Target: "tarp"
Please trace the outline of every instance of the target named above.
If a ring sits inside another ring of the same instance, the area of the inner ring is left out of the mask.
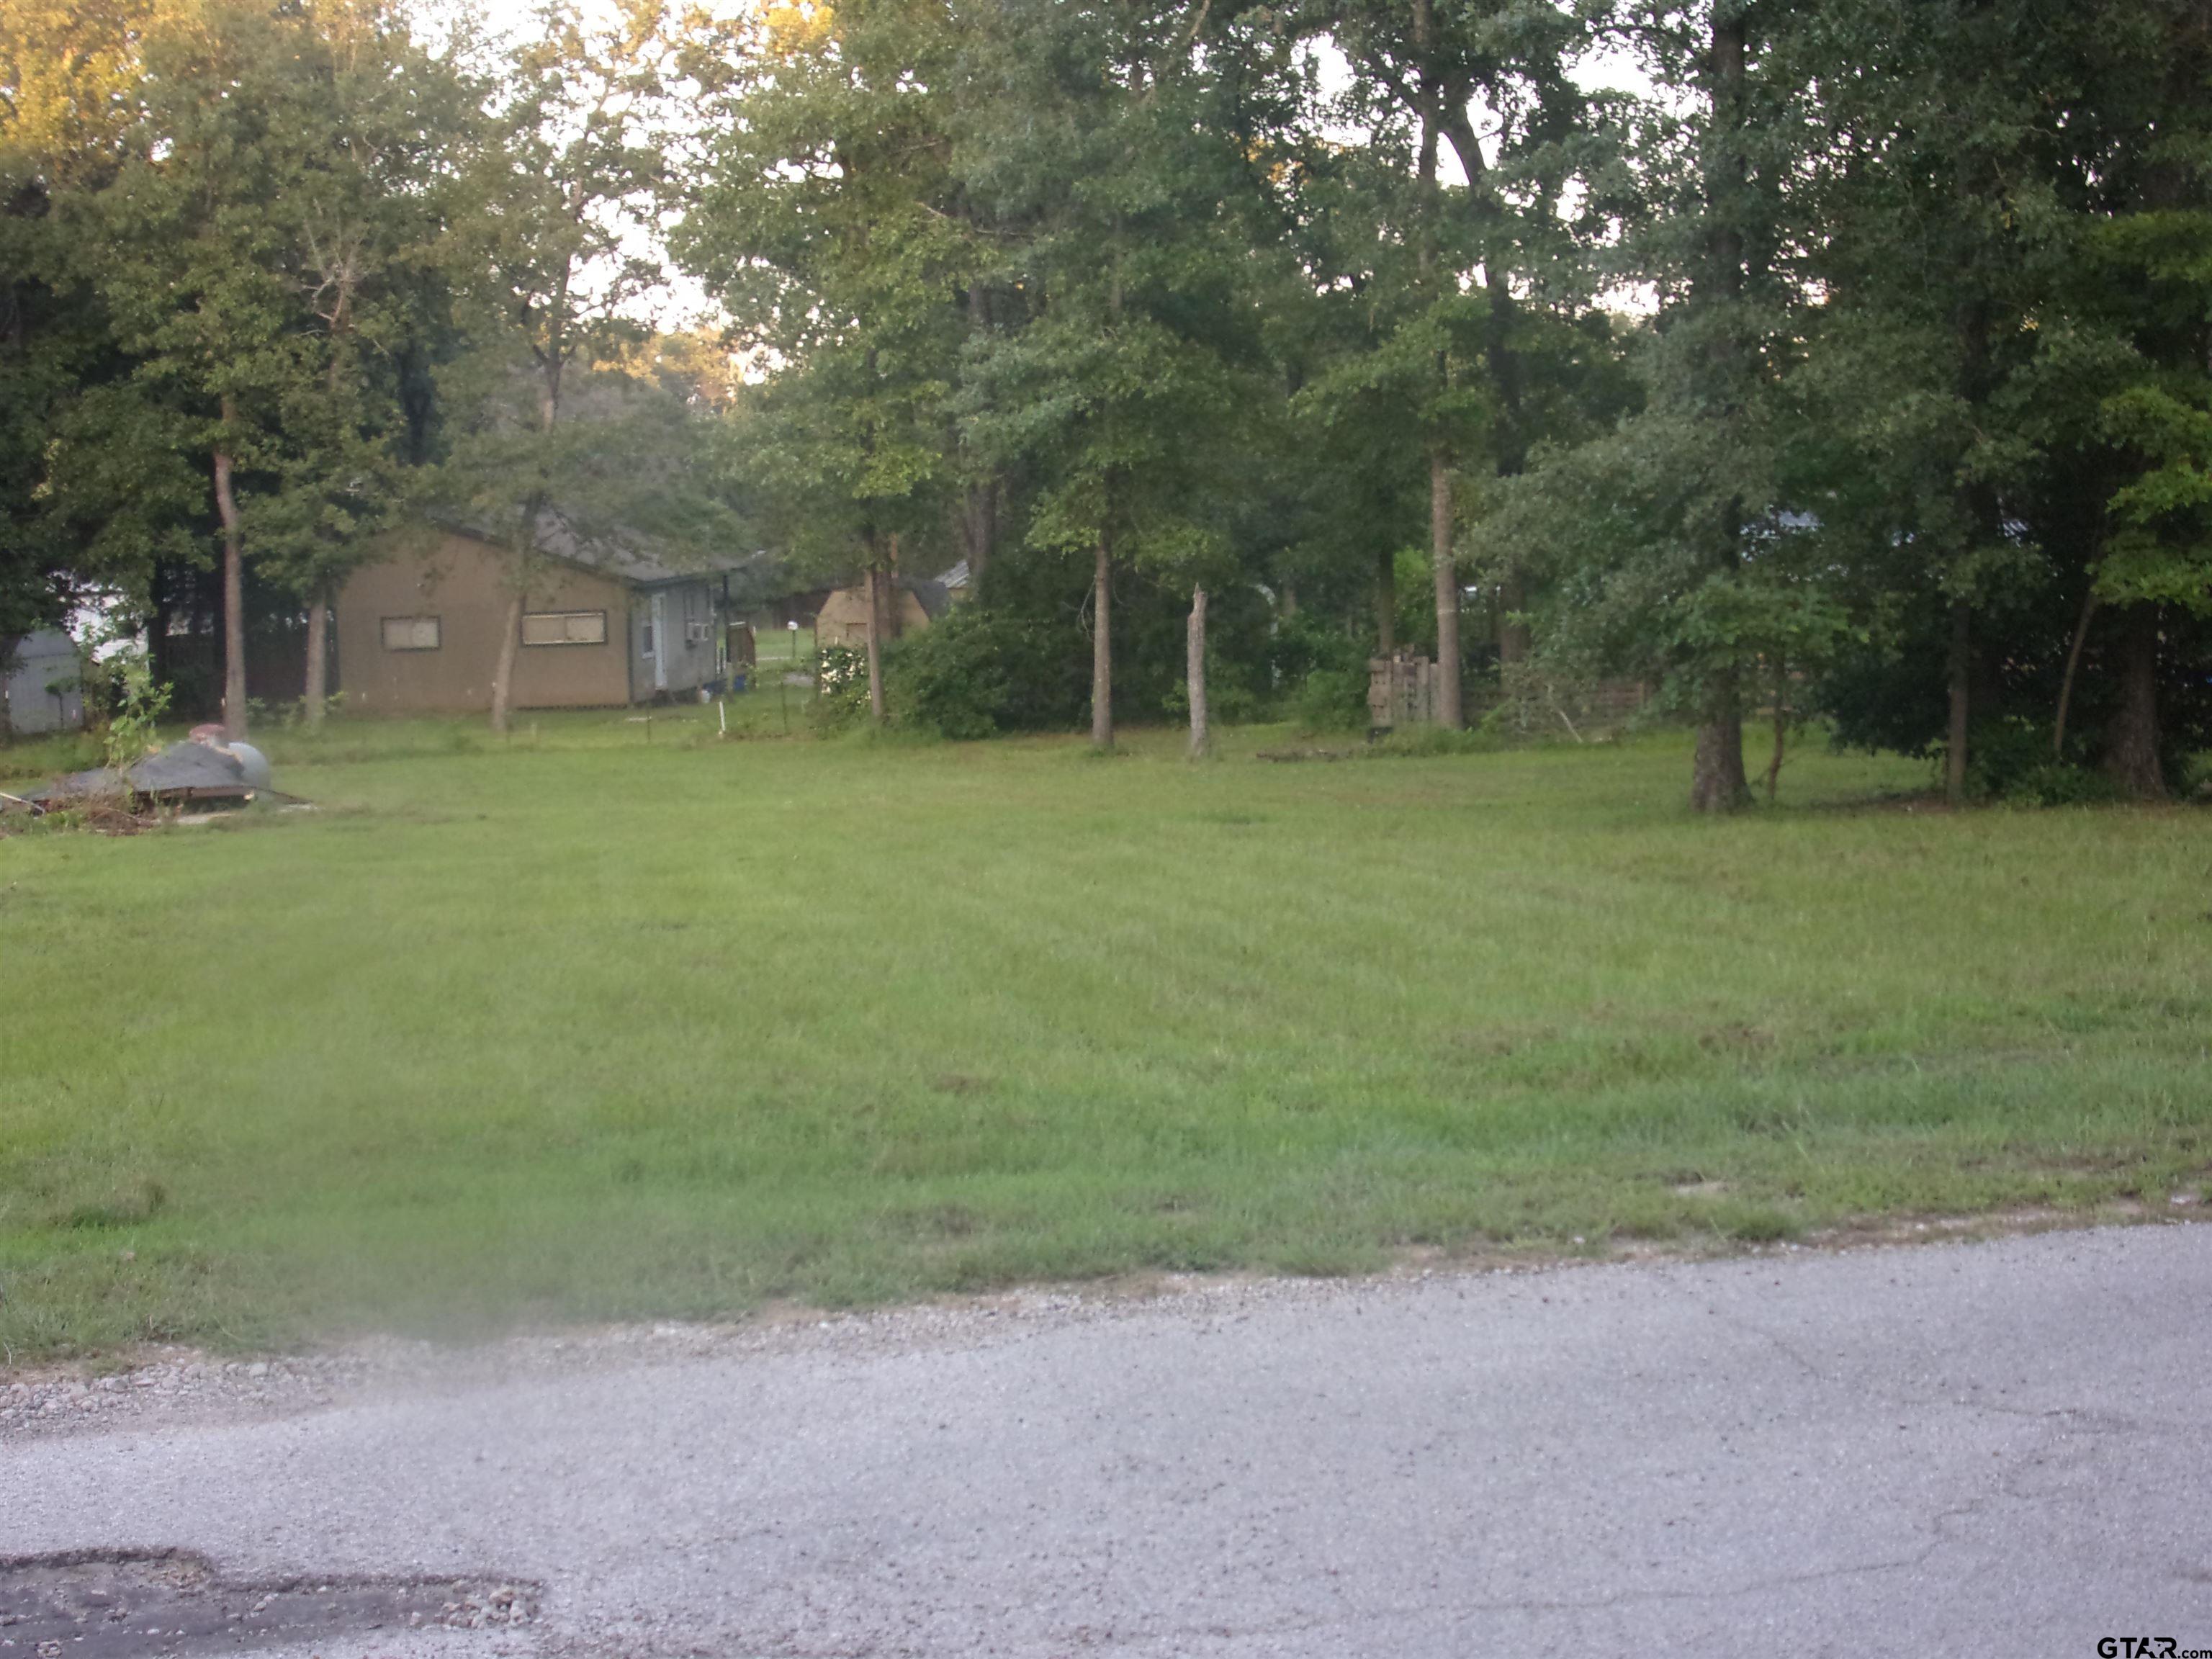
[[[125,774],[131,792],[161,801],[251,799],[257,787],[249,779],[246,761],[206,744],[185,740],[134,764]],[[119,780],[112,769],[102,768],[68,775],[41,788],[21,792],[21,798],[45,805],[76,799],[114,795],[119,792]]]

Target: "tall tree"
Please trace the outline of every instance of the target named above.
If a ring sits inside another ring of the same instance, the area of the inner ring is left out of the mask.
[[[748,462],[777,541],[804,566],[842,575],[857,563],[869,592],[867,653],[871,718],[885,720],[883,638],[896,627],[898,564],[943,534],[958,480],[951,410],[975,252],[957,214],[948,125],[956,33],[939,7],[910,0],[869,0],[830,10],[772,9],[714,44],[714,124],[699,184],[676,242],[681,257],[721,297],[742,344],[772,366],[747,427],[752,446]]]
[[[453,196],[452,167],[482,91],[450,57],[425,51],[386,0],[344,0],[305,15],[311,29],[292,76],[272,90],[268,126],[297,157],[283,202],[289,264],[304,313],[289,341],[291,361],[266,393],[273,410],[261,489],[245,517],[263,571],[296,595],[307,612],[302,714],[310,726],[320,723],[329,696],[328,620],[339,582],[369,556],[407,496],[406,465],[414,456],[405,405],[409,355],[422,345],[423,313],[443,299],[431,252]]]
[[[1217,437],[1233,410],[1225,352],[1256,344],[1255,319],[1238,313],[1237,261],[1244,246],[1223,205],[1245,176],[1231,123],[1207,119],[1225,82],[1196,43],[1206,10],[1133,0],[1097,0],[1073,6],[993,0],[977,32],[978,79],[961,133],[961,163],[969,190],[999,224],[1022,228],[1004,250],[1001,283],[1021,292],[1030,312],[1021,328],[987,339],[971,356],[969,431],[987,457],[1025,465],[1036,484],[1025,538],[1038,552],[1087,557],[1091,567],[1091,738],[1103,751],[1115,744],[1113,608],[1117,571],[1203,565],[1218,533],[1203,489]]]
[[[540,14],[538,38],[518,52],[460,171],[445,255],[471,346],[441,380],[452,442],[431,493],[445,510],[464,515],[507,551],[507,611],[491,687],[490,728],[507,731],[526,600],[544,563],[547,538],[567,530],[595,532],[651,515],[659,500],[652,478],[623,464],[636,458],[604,419],[587,433],[564,429],[581,377],[644,332],[633,309],[663,279],[663,268],[643,229],[664,182],[668,83],[679,51],[659,0],[623,0],[599,21],[558,3]],[[632,398],[617,395],[600,414],[607,418],[635,412]]]
[[[2120,334],[2131,351],[2123,386],[2107,393],[2100,410],[2102,434],[2118,452],[2106,522],[2110,532],[2095,564],[2087,601],[2118,608],[2121,695],[2102,757],[2106,772],[2127,795],[2159,799],[2169,792],[2160,713],[2161,644],[2167,620],[2212,613],[2212,17],[2181,0],[2148,0],[2148,3],[2100,8],[2114,13],[2098,31],[2094,126],[2098,131],[2096,180],[2106,186],[2108,216],[2087,233],[2078,294],[2083,310]]]
[[[127,158],[143,75],[138,52],[153,8],[137,0],[100,5],[67,0],[5,0],[0,6],[0,642],[61,619],[77,585],[103,580],[143,588],[152,553],[167,538],[170,517],[205,495],[165,450],[140,442],[104,445],[96,435],[118,418],[145,413],[127,388],[132,363],[118,344],[57,204],[100,190]]]
[[[1455,479],[1517,476],[1545,429],[1540,391],[1531,387],[1530,331],[1587,302],[1586,284],[1559,281],[1583,261],[1563,211],[1565,192],[1589,157],[1575,154],[1575,137],[1587,125],[1586,100],[1567,72],[1588,32],[1577,9],[1523,6],[1498,0],[1415,0],[1411,8],[1360,0],[1322,0],[1311,9],[1313,23],[1349,53],[1357,79],[1345,111],[1382,138],[1391,118],[1411,125],[1401,141],[1413,172],[1403,232],[1413,245],[1411,325],[1431,337],[1422,446],[1427,477],[1426,510],[1446,724],[1461,723],[1459,510]],[[1492,556],[1510,617],[1522,610],[1522,572]],[[1517,659],[1527,645],[1518,623],[1505,627],[1499,645]],[[1447,184],[1441,166],[1448,155],[1460,178]]]

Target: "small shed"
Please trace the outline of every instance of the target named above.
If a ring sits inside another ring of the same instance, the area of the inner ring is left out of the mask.
[[[12,734],[27,736],[81,729],[85,725],[81,655],[70,636],[59,629],[42,629],[14,642],[12,649],[0,643],[0,669],[6,670],[0,680],[0,728]]]
[[[834,590],[823,601],[815,620],[816,640],[818,647],[865,647],[866,642],[869,605],[867,588],[864,584]],[[951,603],[951,591],[942,580],[898,576],[894,580],[895,605],[887,618],[886,636],[896,638],[909,629],[923,628],[942,617]]]

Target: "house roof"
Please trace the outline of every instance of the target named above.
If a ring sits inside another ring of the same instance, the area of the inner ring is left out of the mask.
[[[927,617],[933,622],[940,618],[951,603],[951,589],[943,580],[902,577],[896,579],[897,586],[913,593]]]
[[[572,520],[556,509],[549,509],[539,516],[538,548],[546,556],[639,586],[653,586],[695,580],[741,571],[768,561],[764,552],[709,556],[698,562],[684,559],[667,542],[625,530],[592,537],[580,533]],[[453,520],[445,527],[475,539],[496,544],[500,539],[478,524]]]
[[[912,594],[920,605],[925,616],[933,622],[939,619],[953,602],[951,592],[945,580],[912,577],[902,574],[893,579],[896,590]],[[849,596],[856,603],[865,603],[866,583],[853,583],[830,591],[831,594]]]

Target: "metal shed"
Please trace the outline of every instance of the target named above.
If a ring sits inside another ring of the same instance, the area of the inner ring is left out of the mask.
[[[15,642],[12,651],[0,647],[0,663],[9,665],[4,678],[0,678],[0,728],[15,735],[33,735],[81,729],[85,723],[80,653],[74,641],[60,629],[45,629]]]

